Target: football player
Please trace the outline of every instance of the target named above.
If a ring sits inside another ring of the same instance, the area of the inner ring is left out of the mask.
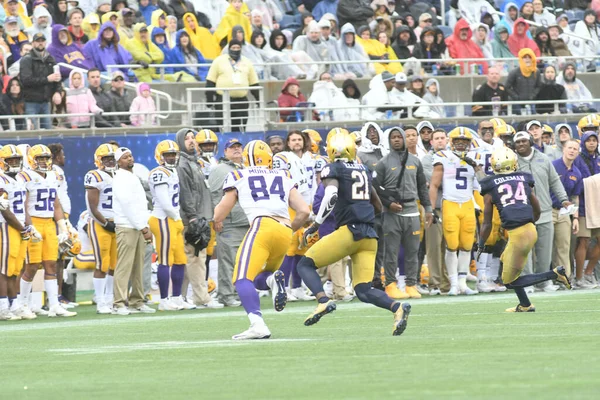
[[[316,181],[314,185],[315,188],[320,184],[321,180],[320,176],[321,172],[324,167],[328,162],[327,158],[320,154],[320,147],[322,142],[322,138],[318,132],[312,129],[306,129],[302,131],[308,135],[310,140],[310,153],[314,159],[314,165],[315,179]],[[309,154],[308,152],[305,154]]]
[[[95,258],[92,244],[88,234],[88,230],[90,221],[89,211],[85,210],[80,215],[77,225],[78,234],[81,245],[81,251],[71,261],[74,268],[81,269],[92,269],[96,268],[96,260]]]
[[[84,182],[86,193],[86,202],[89,219],[87,225],[88,236],[91,242],[95,264],[93,283],[95,293],[94,297],[97,307],[97,314],[110,314],[112,309],[113,297],[114,270],[117,262],[117,248],[113,208],[112,204],[113,194],[112,182],[117,168],[115,156],[116,146],[108,143],[99,146],[94,153],[94,162],[97,169],[88,172],[84,178]]]
[[[516,307],[507,309],[506,312],[532,312],[536,309],[530,302],[524,288],[549,280],[557,280],[565,285],[568,290],[571,286],[564,267],[560,266],[550,271],[519,277],[526,264],[528,255],[533,248],[537,240],[537,232],[534,224],[539,218],[541,211],[538,200],[533,192],[534,180],[532,175],[528,173],[517,171],[517,156],[511,149],[504,147],[495,150],[491,158],[492,166],[495,175],[484,178],[481,182],[482,193],[484,197],[484,220],[479,241],[479,254],[491,232],[492,228],[493,205],[498,209],[503,227],[508,233],[508,243],[502,254],[501,259],[503,264],[502,273],[502,281],[507,288],[514,289],[520,302]]]
[[[320,225],[333,210],[335,217],[337,229],[314,244],[298,264],[298,270],[307,287],[316,295],[318,306],[303,322],[307,326],[315,324],[325,315],[336,310],[336,304],[325,294],[317,269],[331,264],[349,255],[352,260],[352,276],[355,294],[360,300],[388,310],[394,313],[393,335],[401,335],[406,328],[411,305],[394,301],[382,291],[371,287],[377,249],[377,235],[374,228],[375,210],[380,213],[382,208],[381,202],[372,186],[372,178],[366,166],[356,163],[356,146],[353,138],[347,133],[339,133],[332,136],[327,143],[327,153],[331,163],[324,168],[321,175],[325,193],[314,223],[304,232],[303,243],[308,243],[317,233]]]
[[[58,195],[59,185],[59,176],[52,170],[51,151],[47,146],[39,144],[30,148],[28,154],[30,170],[20,172],[18,176],[25,181],[25,185],[27,192],[25,203],[26,221],[28,225],[33,224],[42,237],[42,242],[31,242],[28,246],[25,269],[20,282],[20,288],[21,304],[28,304],[32,286],[32,282],[37,270],[42,266],[45,272],[44,279],[44,285],[48,300],[49,309],[47,315],[51,317],[61,316],[69,318],[78,314],[67,310],[58,302],[58,288],[56,268],[56,261],[60,243],[64,243],[78,234],[65,217]]]
[[[198,145],[199,153],[198,161],[201,165],[206,178],[208,179],[211,168],[218,164],[216,157],[218,146],[218,139],[216,135],[212,130],[206,129],[202,129],[196,134],[195,139]]]
[[[469,130],[463,127],[458,127],[449,132],[449,142],[450,150],[443,150],[434,154],[432,160],[434,168],[430,184],[429,194],[432,204],[436,204],[439,189],[442,185],[442,210],[443,232],[447,247],[445,260],[451,285],[448,295],[466,294],[471,295],[479,293],[468,287],[466,281],[469,268],[476,227],[476,217],[473,199],[474,191],[479,192],[480,188],[475,176],[474,163],[475,153],[468,152],[473,138]]]
[[[36,314],[32,313],[27,306],[19,307],[16,297],[18,289],[18,283],[17,279],[22,269],[29,241],[34,240],[39,241],[41,237],[34,227],[26,224],[24,204],[26,193],[24,182],[15,176],[22,170],[23,157],[20,151],[16,146],[9,144],[0,149],[0,201],[0,241],[2,245],[0,249],[0,320],[9,320],[32,319],[36,318]],[[9,302],[13,303],[10,310]]]
[[[271,334],[262,317],[257,290],[272,290],[275,311],[282,311],[287,301],[283,272],[278,270],[284,257],[293,232],[299,229],[308,219],[310,211],[308,206],[297,189],[288,171],[272,170],[272,153],[266,142],[255,140],[248,143],[244,149],[244,162],[246,169],[233,171],[227,177],[223,185],[224,195],[219,204],[215,207],[214,220],[216,230],[221,232],[223,221],[238,201],[248,218],[250,227],[237,253],[233,277],[233,282],[250,321],[250,329],[232,337],[236,340],[269,338]],[[290,222],[289,207],[295,211],[295,218]]]
[[[291,178],[297,186],[297,189],[307,204],[311,205],[313,196],[314,172],[314,163],[303,157],[308,147],[307,135],[299,131],[292,131],[287,135],[285,150],[273,156],[273,169],[281,169],[289,171]],[[291,287],[289,297],[289,301],[294,301],[298,300],[305,301],[314,300],[314,297],[307,294],[302,285],[301,279],[297,272],[297,264],[306,250],[300,244],[300,239],[303,231],[299,230],[295,232],[291,241],[281,268],[284,273],[286,280],[286,284],[288,284],[291,276]],[[291,209],[289,217],[294,218],[294,213]]]
[[[176,168],[179,162],[179,146],[173,140],[162,140],[155,149],[155,158],[159,166],[152,170],[148,179],[153,201],[153,208],[149,223],[150,229],[154,236],[158,253],[158,268],[157,275],[161,299],[159,306],[159,311],[175,311],[185,309],[196,309],[195,305],[183,301],[181,293],[187,259],[185,252],[184,238],[183,234],[184,226],[180,215],[179,196],[180,191],[179,184],[179,179]],[[170,282],[172,282],[172,298],[168,296]]]

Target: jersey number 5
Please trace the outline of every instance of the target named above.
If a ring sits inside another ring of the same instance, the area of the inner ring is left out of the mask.
[[[456,189],[466,189],[468,185],[467,184],[467,177],[465,176],[461,176],[461,174],[467,173],[469,169],[465,168],[457,168],[456,170],[456,174],[455,178],[456,182]]]
[[[266,200],[270,198],[270,194],[273,195],[278,195],[283,202],[285,196],[285,192],[283,186],[283,181],[281,176],[276,176],[273,181],[269,189],[267,191],[267,184],[265,178],[262,176],[252,176],[248,178],[248,182],[252,197],[253,197],[254,201]]]
[[[514,205],[518,200],[524,204],[528,204],[528,200],[523,183],[524,182],[518,182],[516,190],[514,193],[511,185],[507,183],[508,184],[503,184],[498,187],[498,193],[502,195],[500,200],[503,206]]]
[[[368,179],[366,171],[352,171],[351,176],[353,180],[357,180],[352,184],[352,200],[369,200],[370,196],[368,189]]]

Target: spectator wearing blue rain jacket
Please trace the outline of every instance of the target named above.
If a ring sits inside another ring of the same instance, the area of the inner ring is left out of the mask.
[[[175,72],[183,71],[195,77],[199,81],[205,81],[208,71],[208,66],[200,67],[194,67],[189,64],[205,64],[206,62],[201,53],[193,46],[188,33],[183,30],[178,30],[176,37],[176,45],[171,51],[173,56],[174,64],[188,65],[174,68]]]
[[[170,49],[166,39],[165,31],[161,28],[155,27],[152,31],[152,42],[163,52],[164,56],[163,64],[172,64],[177,63],[173,56],[172,49]],[[173,67],[165,67],[165,74],[172,74],[174,70]]]
[[[139,0],[139,10],[142,15],[144,19],[144,21],[149,27],[152,23],[152,13],[155,11],[161,9],[156,5],[152,4],[152,0]]]
[[[313,17],[316,21],[320,21],[323,16],[327,13],[332,13],[330,14],[336,15],[339,0],[322,0],[313,8],[312,13]]]

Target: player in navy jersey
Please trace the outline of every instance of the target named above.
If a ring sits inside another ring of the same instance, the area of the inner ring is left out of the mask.
[[[374,228],[375,210],[380,212],[382,207],[380,200],[372,186],[372,178],[365,166],[356,162],[356,146],[354,140],[349,134],[337,133],[327,142],[327,152],[331,163],[324,168],[321,174],[322,182],[325,187],[325,193],[314,223],[304,233],[303,242],[304,246],[317,235],[319,227],[331,212],[335,210],[336,231],[316,242],[299,262],[298,271],[304,282],[317,298],[318,305],[314,312],[309,315],[304,322],[306,326],[315,324],[325,315],[336,310],[336,305],[325,293],[317,269],[334,263],[346,256],[350,256],[352,260],[352,274],[355,293],[360,300],[394,312],[393,335],[401,335],[406,328],[411,306],[407,303],[400,303],[387,296],[384,292],[371,287],[377,249],[377,235]]]
[[[502,267],[502,280],[506,287],[515,290],[520,302],[516,307],[507,309],[506,312],[534,312],[535,308],[530,302],[524,288],[549,280],[557,280],[565,285],[569,290],[571,286],[564,267],[560,266],[546,272],[528,275],[520,277],[526,263],[529,254],[537,240],[537,233],[534,223],[539,218],[541,211],[538,200],[533,192],[534,182],[533,176],[528,173],[517,171],[517,156],[510,148],[505,147],[494,150],[491,160],[494,175],[481,179],[481,193],[484,197],[484,219],[479,240],[479,256],[492,229],[493,205],[497,207],[503,227],[508,233],[508,242],[501,257]]]

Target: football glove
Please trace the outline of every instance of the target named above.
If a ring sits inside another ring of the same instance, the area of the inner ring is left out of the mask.
[[[314,223],[309,226],[309,227],[305,229],[302,239],[302,243],[301,241],[303,247],[308,247],[310,243],[311,245],[313,244],[318,240],[319,236],[318,231],[319,225],[315,223]]]
[[[32,227],[31,225],[25,225],[23,230],[20,232],[22,240],[25,241],[27,241],[31,239],[31,235]]]
[[[35,227],[36,226],[30,225],[31,229],[31,233],[30,234],[32,243],[38,243],[42,241],[43,239],[41,233],[39,233]]]
[[[114,233],[116,229],[115,223],[113,221],[109,220],[107,220],[104,226],[104,229],[107,231]]]
[[[474,168],[474,169],[477,168],[478,164],[471,158],[467,156],[461,159],[468,165]]]
[[[9,209],[10,205],[10,200],[9,202],[8,196],[6,192],[2,192],[2,193],[0,196],[0,211],[4,211],[8,209]]]

